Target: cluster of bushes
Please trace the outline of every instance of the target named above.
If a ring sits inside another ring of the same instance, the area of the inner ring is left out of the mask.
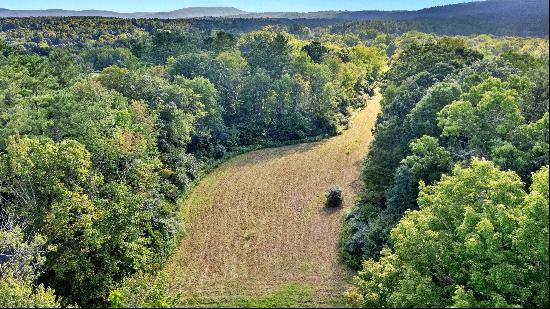
[[[443,39],[435,43],[414,44],[396,56],[388,73],[383,91],[382,112],[377,121],[374,140],[365,159],[362,174],[363,188],[356,206],[345,220],[341,242],[341,253],[348,265],[361,270],[353,289],[347,294],[356,306],[436,306],[548,306],[548,292],[542,286],[548,285],[548,266],[544,256],[548,251],[548,218],[539,214],[548,211],[548,190],[542,184],[548,177],[549,144],[548,99],[548,59],[509,52],[495,58],[487,58],[467,47],[463,40]],[[528,221],[533,227],[527,232],[523,224]],[[532,238],[519,239],[532,232]]]

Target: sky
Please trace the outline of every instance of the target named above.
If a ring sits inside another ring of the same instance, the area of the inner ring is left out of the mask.
[[[300,12],[307,12],[325,10],[412,10],[441,5],[464,2],[468,2],[472,0],[276,0],[272,1],[262,0],[96,0],[88,1],[66,0],[0,0],[0,8],[23,10],[58,9],[78,10],[89,9],[108,10],[120,12],[150,12],[169,11],[187,7],[202,6],[228,6],[251,12],[285,11]]]

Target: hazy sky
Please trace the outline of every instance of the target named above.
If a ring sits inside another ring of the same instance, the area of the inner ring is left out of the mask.
[[[255,12],[276,11],[308,11],[333,10],[409,10],[454,3],[467,2],[472,0],[278,0],[274,1],[250,0],[89,0],[85,1],[69,0],[0,0],[0,8],[15,9],[39,9],[58,8],[74,10],[92,9],[111,10],[121,12],[154,11],[168,11],[191,6],[232,6],[247,11]]]

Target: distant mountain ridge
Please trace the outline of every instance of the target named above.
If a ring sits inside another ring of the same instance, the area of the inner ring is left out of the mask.
[[[85,17],[90,16],[111,17],[122,18],[149,18],[172,19],[188,18],[207,17],[226,17],[247,14],[247,12],[231,7],[190,7],[168,12],[145,12],[123,13],[101,10],[83,10],[79,11],[58,9],[38,10],[12,10],[0,8],[0,17],[76,17],[81,16]]]
[[[209,17],[248,18],[273,18],[296,19],[333,19],[346,21],[367,20],[416,20],[476,17],[482,20],[487,16],[494,18],[504,19],[508,18],[529,20],[548,21],[549,2],[545,0],[487,0],[432,7],[414,11],[377,11],[373,10],[357,11],[326,11],[302,13],[298,12],[275,12],[255,13],[243,11],[233,7],[193,7],[167,12],[146,12],[126,13],[98,10],[88,10],[78,11],[51,9],[47,10],[16,10],[0,9],[0,17],[64,16],[95,16],[125,18],[149,18],[172,19]]]
[[[487,0],[445,5],[427,8],[414,11],[378,11],[374,10],[354,11],[326,11],[302,13],[292,12],[282,12],[248,13],[239,15],[236,17],[249,18],[278,18],[301,19],[327,19],[354,20],[405,20],[435,18],[456,18],[473,16],[494,15],[499,15],[519,17],[530,16],[548,16],[549,4],[548,0]]]

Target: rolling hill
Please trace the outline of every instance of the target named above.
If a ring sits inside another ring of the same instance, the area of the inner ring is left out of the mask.
[[[124,13],[100,10],[86,10],[78,11],[57,9],[41,10],[12,10],[0,8],[0,17],[59,17],[96,16],[122,18],[149,18],[172,19],[206,17],[224,17],[244,14],[248,13],[231,7],[190,7],[168,12],[146,12]]]
[[[548,17],[549,2],[544,0],[488,0],[438,6],[414,11],[377,11],[373,10],[355,11],[330,11],[308,12],[246,12],[233,7],[190,7],[168,12],[148,12],[120,13],[111,11],[93,10],[76,11],[55,9],[43,10],[12,10],[0,8],[0,17],[62,16],[94,16],[128,18],[155,18],[166,19],[210,17],[255,18],[316,19],[363,20],[399,20],[466,17],[483,16],[505,16],[517,18],[544,16]]]
[[[118,18],[173,19],[192,19],[196,21],[209,23],[215,18],[224,18],[231,19],[231,23],[248,24],[258,25],[263,23],[276,24],[285,24],[300,23],[306,25],[330,25],[354,22],[399,22],[404,25],[406,29],[434,33],[441,35],[465,35],[486,33],[496,35],[509,35],[544,37],[548,36],[549,16],[549,2],[544,0],[487,0],[432,7],[414,11],[376,11],[372,10],[358,11],[285,12],[247,12],[231,7],[191,7],[168,12],[149,12],[121,13],[109,11],[94,10],[74,11],[53,9],[47,10],[16,10],[0,9],[0,18],[21,17],[73,17],[78,16],[87,17],[94,16]]]

